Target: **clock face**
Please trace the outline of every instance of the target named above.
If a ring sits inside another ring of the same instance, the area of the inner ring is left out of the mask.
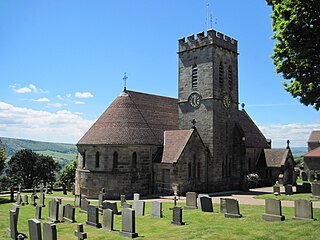
[[[189,100],[190,105],[195,108],[200,106],[201,102],[201,98],[200,94],[196,93],[192,93],[189,97],[188,102]]]
[[[227,95],[226,94],[223,98],[223,103],[226,108],[229,108],[231,104],[231,100],[229,96]]]

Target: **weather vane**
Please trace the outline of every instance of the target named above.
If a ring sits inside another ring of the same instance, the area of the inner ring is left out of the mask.
[[[207,29],[212,29],[213,27],[213,14],[212,11],[211,13],[209,9],[210,5],[211,4],[207,3],[207,15],[206,19]],[[215,21],[214,24],[217,24],[217,18],[214,18]]]
[[[126,91],[126,83],[128,78],[126,74],[126,73],[125,71],[123,79],[124,81],[124,91]]]

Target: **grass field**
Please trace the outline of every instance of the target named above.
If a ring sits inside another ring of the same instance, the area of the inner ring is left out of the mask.
[[[146,216],[140,216],[136,218],[136,231],[141,239],[226,239],[259,239],[263,240],[272,239],[319,239],[320,233],[320,222],[316,221],[292,220],[294,212],[294,208],[283,208],[283,214],[287,219],[283,222],[267,222],[262,220],[261,216],[264,212],[264,206],[259,206],[241,205],[240,208],[243,218],[239,219],[233,219],[225,218],[223,214],[219,213],[219,205],[215,204],[214,207],[216,212],[212,213],[205,213],[198,210],[183,210],[183,220],[187,224],[183,226],[177,226],[170,223],[172,219],[172,213],[169,209],[173,203],[163,203],[164,210],[162,219],[157,219],[150,217],[151,203],[146,202]],[[114,225],[115,231],[109,232],[102,229],[98,229],[84,225],[84,229],[88,234],[88,239],[126,239],[119,236],[119,231],[121,228],[121,216],[115,215]],[[86,219],[86,214],[80,212],[76,208],[76,217],[77,223],[72,223],[65,222],[57,224],[58,238],[64,240],[75,239],[74,232],[78,223],[85,223]],[[11,206],[7,198],[0,198],[0,239],[9,239],[6,235],[6,230],[9,225],[9,210]],[[34,217],[35,213],[35,207],[28,205],[26,206],[21,206],[18,224],[18,230],[29,235],[27,220]],[[42,222],[45,222],[48,215],[48,203],[51,199],[47,198],[45,207],[42,214],[43,219]],[[314,217],[320,219],[320,209],[314,209]],[[59,193],[53,194],[58,197],[64,197]],[[63,201],[64,204],[73,202]],[[102,215],[99,220],[102,221]],[[97,205],[97,202],[92,203]],[[72,197],[72,195],[67,196]]]

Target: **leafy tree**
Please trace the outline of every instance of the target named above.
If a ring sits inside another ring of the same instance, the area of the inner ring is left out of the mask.
[[[8,163],[7,175],[10,180],[12,184],[17,184],[21,183],[22,186],[26,188],[33,188],[31,187],[36,186],[41,182],[50,182],[54,181],[55,173],[59,170],[59,166],[52,158],[37,154],[29,149],[22,149],[12,156]]]
[[[2,148],[0,148],[0,175],[1,175],[5,167],[5,161],[7,157],[6,154],[5,150]]]
[[[58,178],[58,182],[62,184],[73,183],[75,182],[75,178],[76,164],[76,160],[74,160],[68,164],[63,168],[60,170]]]
[[[281,73],[286,80],[283,87],[295,98],[299,98],[300,102],[307,106],[312,105],[318,111],[320,107],[320,5],[319,0],[266,0],[273,9],[272,16],[273,33],[273,38],[277,40],[274,49],[273,58],[277,73]]]

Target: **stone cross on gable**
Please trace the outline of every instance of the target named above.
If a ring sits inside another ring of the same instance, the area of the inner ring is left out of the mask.
[[[128,78],[126,74],[126,73],[125,71],[123,79],[124,81],[124,91],[126,91],[126,83]]]
[[[79,240],[87,239],[87,234],[88,233],[84,232],[83,228],[83,224],[78,224],[77,226],[77,230],[75,230],[74,235],[79,238],[77,239]]]

